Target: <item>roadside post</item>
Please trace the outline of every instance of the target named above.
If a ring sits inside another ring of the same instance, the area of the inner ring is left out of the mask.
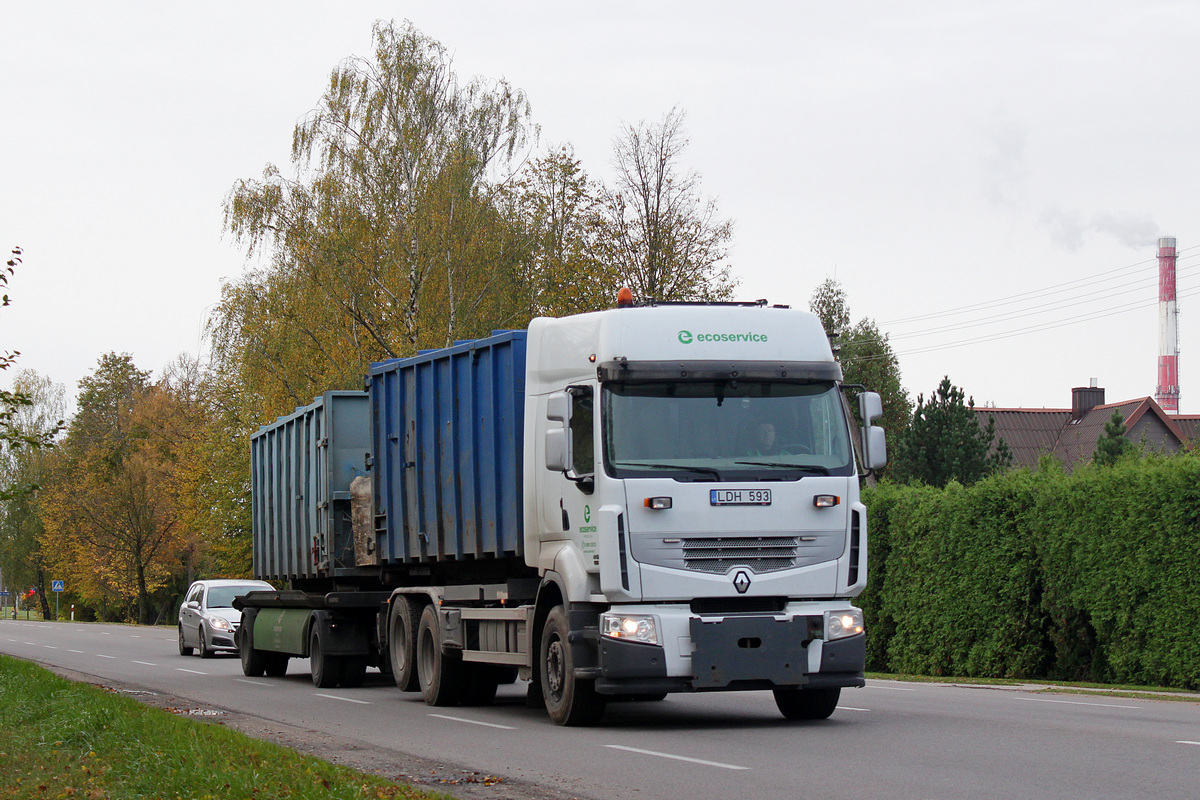
[[[56,599],[55,606],[55,621],[58,621],[59,617],[59,602],[61,594],[64,590],[64,580],[52,580],[52,590],[55,594]]]

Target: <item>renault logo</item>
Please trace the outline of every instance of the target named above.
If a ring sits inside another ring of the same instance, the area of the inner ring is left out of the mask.
[[[739,594],[745,594],[749,587],[751,582],[749,573],[745,570],[740,570],[734,575],[733,584]]]

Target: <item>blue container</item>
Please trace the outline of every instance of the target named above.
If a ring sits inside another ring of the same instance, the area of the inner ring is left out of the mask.
[[[373,364],[367,380],[370,399],[377,542],[380,563],[396,565],[438,561],[503,558],[522,554],[522,473],[526,338],[525,331],[504,331],[487,338],[464,342],[411,357]]]
[[[366,474],[366,458],[370,443],[368,395],[360,391],[329,391],[316,398],[313,403],[260,428],[251,438],[251,472],[253,573],[259,579],[280,580],[330,577],[355,567],[350,519],[350,482],[357,476]]]

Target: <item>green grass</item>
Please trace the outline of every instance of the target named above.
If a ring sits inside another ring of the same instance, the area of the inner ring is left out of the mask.
[[[131,800],[135,798],[248,798],[302,800],[431,800],[448,796],[431,794],[254,739],[218,725],[196,722],[86,684],[70,682],[28,662],[0,655],[0,794],[0,798],[77,798],[81,800]]]

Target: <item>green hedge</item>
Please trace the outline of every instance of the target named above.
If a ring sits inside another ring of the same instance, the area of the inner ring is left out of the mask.
[[[1200,595],[1192,586],[1200,577],[1200,458],[1190,455],[1128,459],[1112,467],[1083,466],[1068,476],[1054,463],[1046,460],[1037,471],[1013,470],[965,487],[953,483],[944,489],[882,484],[863,493],[869,509],[869,584],[860,600],[868,619],[868,670],[917,674],[1058,679],[1200,687],[1200,637],[1192,627],[1200,616]]]

